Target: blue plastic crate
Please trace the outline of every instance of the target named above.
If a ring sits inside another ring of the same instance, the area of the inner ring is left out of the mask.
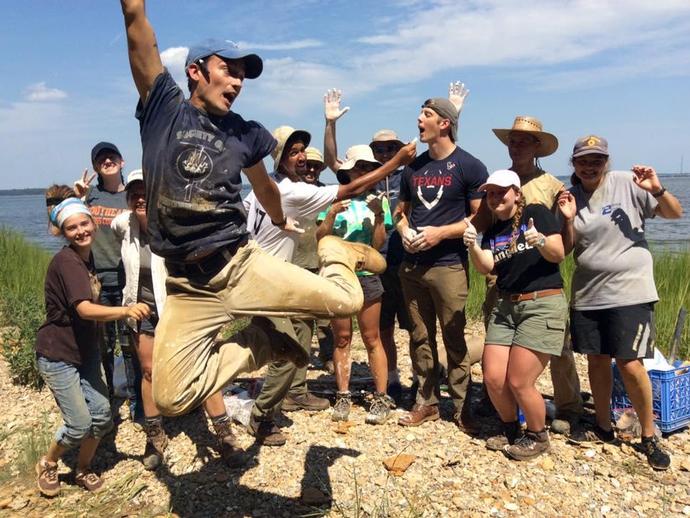
[[[653,410],[656,422],[663,433],[668,433],[690,425],[690,366],[681,366],[681,361],[676,361],[676,369],[667,371],[652,370],[648,371],[652,387],[653,403]],[[615,421],[623,410],[633,407],[627,395],[620,373],[614,361],[613,370],[612,412]]]

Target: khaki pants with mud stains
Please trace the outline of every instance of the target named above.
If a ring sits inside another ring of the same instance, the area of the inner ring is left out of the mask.
[[[156,330],[152,375],[154,401],[164,415],[179,415],[190,411],[241,373],[255,370],[272,360],[272,348],[281,340],[296,340],[292,324],[286,317],[344,317],[357,313],[363,305],[362,290],[353,269],[343,257],[343,251],[335,246],[319,249],[323,267],[318,275],[265,253],[255,242],[251,241],[238,249],[229,263],[210,279],[201,275],[192,277],[170,276],[166,282],[167,294],[164,312]],[[222,326],[233,320],[233,315],[247,315],[279,318],[254,318],[250,325],[222,344],[215,341]]]
[[[436,326],[437,318],[440,323],[442,336],[446,351],[448,366],[448,389],[457,413],[460,413],[465,400],[470,379],[470,361],[464,331],[466,322],[465,307],[468,291],[468,281],[467,272],[463,264],[440,266],[415,265],[404,261],[400,268],[399,273],[405,300],[412,325],[410,346],[412,366],[419,380],[419,385],[416,403],[433,406],[439,402],[439,384],[440,366],[436,341]]]

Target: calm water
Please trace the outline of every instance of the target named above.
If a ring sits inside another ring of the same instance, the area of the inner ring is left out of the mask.
[[[22,233],[31,241],[53,252],[64,246],[62,239],[51,236],[48,231],[47,218],[44,195],[18,195],[6,196],[2,195],[0,199],[0,226],[10,227]],[[677,221],[664,220],[660,218],[647,221],[646,226],[647,237],[653,246],[676,249],[687,249],[690,245],[690,175],[683,177],[664,178],[663,182],[667,189],[678,197],[685,210],[683,218]]]

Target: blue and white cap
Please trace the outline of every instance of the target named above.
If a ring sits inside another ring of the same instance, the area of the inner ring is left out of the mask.
[[[245,77],[249,79],[255,79],[261,75],[263,68],[263,62],[260,56],[246,49],[241,49],[237,43],[229,40],[211,39],[190,47],[185,64],[185,67],[201,59],[214,55],[227,59],[239,59],[244,61],[245,67]]]

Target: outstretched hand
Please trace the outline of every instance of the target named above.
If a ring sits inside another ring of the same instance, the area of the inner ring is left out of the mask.
[[[631,169],[633,173],[633,180],[637,186],[648,192],[653,193],[659,192],[662,188],[662,185],[654,168],[643,165],[634,165]]]
[[[140,321],[150,316],[151,310],[148,304],[142,303],[136,303],[126,308],[126,318],[131,318],[135,320]]]
[[[450,102],[454,105],[458,112],[459,115],[463,107],[466,98],[470,92],[461,81],[450,82],[449,89],[448,98]]]
[[[280,229],[285,231],[299,234],[303,234],[306,230],[299,227],[299,222],[291,217],[288,216],[287,215],[285,225]]]
[[[89,190],[90,183],[97,177],[97,173],[93,173],[90,177],[88,174],[88,168],[86,168],[83,173],[81,179],[74,182],[73,189],[78,198],[83,198]]]
[[[342,91],[337,89],[329,89],[324,95],[324,112],[326,120],[333,122],[340,118],[343,115],[351,108],[347,107],[341,109],[340,105],[342,97]]]
[[[576,203],[575,198],[571,192],[567,191],[562,191],[559,195],[557,200],[558,208],[562,215],[565,220],[570,221],[574,219],[576,215],[577,211],[577,207]]]
[[[417,138],[414,138],[413,140],[401,147],[393,158],[393,160],[396,160],[399,165],[407,165],[411,163],[416,157],[416,148]]]

